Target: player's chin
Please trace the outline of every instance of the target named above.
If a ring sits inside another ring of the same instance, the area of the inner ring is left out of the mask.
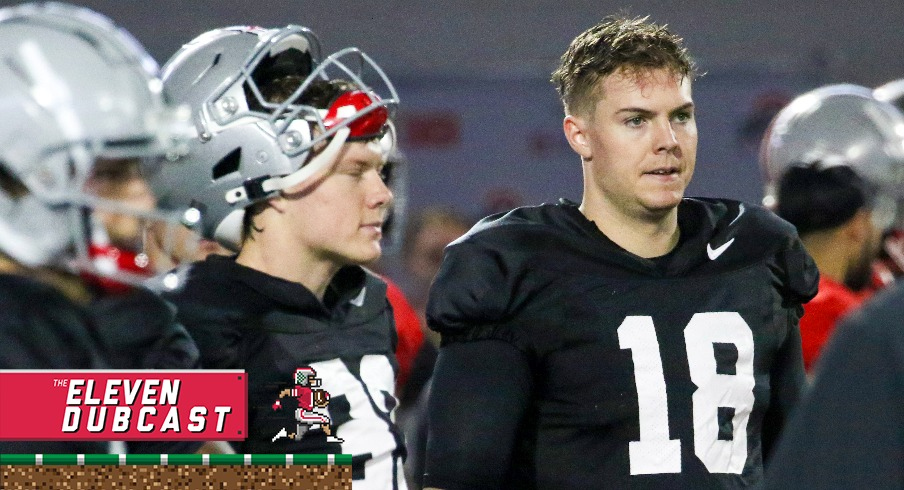
[[[362,243],[353,250],[349,250],[347,254],[349,261],[354,264],[363,265],[369,264],[378,260],[382,254],[382,249],[378,240],[373,240]]]
[[[680,203],[684,196],[685,186],[671,186],[652,190],[644,195],[644,200],[649,208],[660,209],[668,209],[673,208]]]

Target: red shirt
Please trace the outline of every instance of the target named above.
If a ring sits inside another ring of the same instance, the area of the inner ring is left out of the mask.
[[[404,386],[411,369],[414,360],[424,340],[424,334],[417,313],[405,297],[400,288],[383,275],[382,279],[387,283],[387,298],[392,307],[398,336],[398,342],[396,350],[396,355],[399,366],[399,370],[396,382],[397,394],[402,386]]]
[[[291,390],[291,395],[297,398],[299,407],[307,411],[312,411],[314,408],[313,389],[305,386],[297,386]]]
[[[864,297],[843,285],[823,275],[820,279],[818,287],[819,291],[814,299],[804,305],[804,315],[800,321],[800,327],[804,362],[806,371],[810,373],[823,347],[833,332],[838,320],[848,312],[861,304]]]

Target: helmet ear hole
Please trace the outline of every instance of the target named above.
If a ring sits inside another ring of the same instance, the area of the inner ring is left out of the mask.
[[[212,167],[212,179],[215,181],[224,176],[239,170],[241,159],[242,148],[240,147],[231,152]]]

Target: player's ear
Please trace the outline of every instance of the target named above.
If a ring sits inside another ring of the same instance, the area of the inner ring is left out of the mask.
[[[591,158],[592,154],[587,135],[587,131],[589,127],[588,121],[583,117],[572,115],[567,115],[563,121],[563,129],[567,140],[572,149],[582,157],[582,159],[587,160]]]

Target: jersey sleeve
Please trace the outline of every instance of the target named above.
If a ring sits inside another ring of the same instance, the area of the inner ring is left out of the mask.
[[[776,312],[779,317],[784,319],[781,339],[770,370],[770,402],[763,421],[762,439],[763,459],[769,463],[779,436],[784,428],[790,415],[795,408],[806,385],[806,377],[803,359],[802,343],[800,331],[800,321],[804,313],[803,304],[812,299],[818,291],[819,275],[815,262],[805,249],[794,229],[787,229],[784,239],[784,246],[778,251],[775,261],[777,272],[776,276],[782,304],[776,306]]]
[[[798,403],[806,384],[806,378],[803,361],[800,332],[798,326],[800,311],[797,307],[785,310],[788,326],[784,340],[776,353],[770,372],[770,397],[769,406],[764,416],[762,435],[763,458],[768,464],[770,460],[779,436],[786,425],[788,418]]]
[[[777,258],[782,291],[786,307],[799,307],[816,296],[818,290],[819,274],[815,261],[806,251],[802,243],[795,233],[789,240],[787,247],[780,251]]]
[[[502,246],[493,246],[482,240],[464,239],[447,247],[440,271],[431,289],[427,310],[428,323],[432,329],[442,334],[442,342],[431,388],[428,406],[428,439],[425,466],[425,486],[449,489],[464,488],[498,488],[510,478],[508,474],[519,438],[518,431],[530,404],[532,384],[531,356],[526,334],[518,325],[518,299],[524,281],[515,251]]]
[[[524,348],[526,344],[516,329],[504,325],[512,309],[512,302],[519,280],[518,268],[507,260],[503,251],[474,242],[466,240],[448,246],[439,272],[431,288],[427,306],[427,318],[428,326],[442,335],[443,343],[488,339],[500,339]]]
[[[508,343],[497,340],[482,340],[471,342],[447,344],[441,348],[435,371],[428,404],[428,438],[424,481],[425,487],[436,487],[448,490],[461,489],[500,488],[509,470],[519,427],[531,397],[532,377],[528,361],[523,353]]]

